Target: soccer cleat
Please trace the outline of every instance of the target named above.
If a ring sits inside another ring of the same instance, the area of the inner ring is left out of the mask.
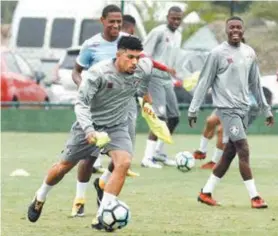
[[[266,202],[259,196],[257,196],[251,199],[251,207],[254,208],[258,209],[267,208],[268,206]]]
[[[217,163],[212,162],[214,161],[210,161],[206,163],[201,166],[201,169],[213,169],[216,164]]]
[[[211,193],[203,193],[202,190],[197,199],[197,200],[202,203],[212,206],[220,206],[220,202],[219,204],[216,200],[215,201],[212,197]]]
[[[85,203],[85,199],[80,198],[76,198],[74,201],[72,208],[71,216],[74,217],[83,217],[85,215],[84,210]]]
[[[101,174],[105,172],[105,168],[104,168],[101,166],[94,167],[93,165],[92,172],[93,173],[100,173]]]
[[[34,222],[36,222],[39,218],[41,214],[44,203],[45,202],[38,201],[35,196],[34,200],[33,200],[28,209],[28,217],[29,221]]]
[[[138,173],[134,172],[130,169],[129,168],[126,175],[130,177],[138,177],[141,175]]]
[[[156,156],[153,157],[153,160],[158,162],[162,162],[164,165],[169,166],[176,166],[176,161],[169,158],[166,154],[162,153],[157,153]]]
[[[101,230],[105,228],[104,227],[99,220],[97,216],[95,217],[94,217],[92,221],[91,226],[93,229]]]
[[[100,182],[100,178],[96,178],[94,181],[94,186],[97,193],[97,203],[98,207],[99,207],[103,197],[103,190],[100,185],[99,180]]]
[[[141,165],[142,167],[149,168],[154,168],[161,169],[162,167],[162,166],[154,161],[155,160],[149,159],[145,159],[147,160],[142,160]]]
[[[194,158],[200,160],[207,158],[206,157],[206,153],[204,152],[202,152],[198,150],[196,150],[193,154]]]

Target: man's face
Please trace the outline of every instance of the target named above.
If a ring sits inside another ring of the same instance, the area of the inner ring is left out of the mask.
[[[226,25],[226,31],[228,38],[229,43],[233,45],[238,45],[241,41],[243,37],[244,31],[244,29],[242,21],[238,20],[230,20]]]
[[[127,49],[127,50],[120,49],[117,53],[117,59],[120,71],[120,72],[124,73],[133,74],[135,71],[138,64],[140,57],[140,53],[143,51],[131,50]]]
[[[111,12],[109,13],[108,13],[107,17],[103,18],[102,16],[101,21],[103,25],[104,29],[104,30],[106,33],[112,37],[118,37],[120,30],[121,32],[122,22],[122,16],[121,12]]]
[[[183,14],[184,13],[180,12],[170,11],[167,17],[168,25],[169,28],[173,31],[174,31],[180,26]]]

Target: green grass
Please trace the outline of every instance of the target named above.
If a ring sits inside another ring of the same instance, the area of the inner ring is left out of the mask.
[[[177,169],[166,167],[162,170],[144,169],[140,167],[140,161],[144,151],[146,135],[137,135],[136,156],[133,163],[133,170],[140,172],[141,176],[133,179],[128,178],[120,197],[124,201],[131,207],[132,220],[126,229],[117,231],[116,235],[152,236],[167,235],[199,235],[222,236],[253,235],[263,236],[278,235],[278,182],[277,177],[278,155],[277,143],[278,136],[250,136],[250,141],[253,171],[258,189],[269,204],[269,209],[261,210],[250,209],[250,203],[247,192],[238,172],[237,161],[234,162],[227,175],[215,190],[215,198],[222,202],[223,206],[215,208],[197,203],[196,196],[211,172],[199,168],[203,162],[197,161],[196,168],[187,173],[181,173]],[[75,194],[76,169],[69,173],[63,181],[51,191],[40,220],[34,224],[29,222],[26,218],[26,210],[49,167],[58,160],[58,156],[64,144],[67,134],[53,133],[38,134],[32,133],[2,133],[2,169],[1,174],[2,180],[1,184],[2,190],[2,236],[54,236],[58,235],[75,236],[107,235],[106,233],[93,231],[90,227],[90,222],[96,211],[95,192],[90,188],[87,193],[86,218],[69,218],[73,198]],[[174,139],[176,144],[168,148],[169,153],[173,155],[179,151],[185,150],[192,151],[199,145],[199,136],[183,135],[176,135]],[[30,177],[9,177],[12,171],[20,168],[24,169],[30,173]],[[209,155],[213,152],[214,140],[210,144]]]

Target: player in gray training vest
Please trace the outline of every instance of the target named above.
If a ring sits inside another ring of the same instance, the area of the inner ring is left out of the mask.
[[[180,47],[182,38],[181,34],[178,29],[180,25],[183,15],[181,8],[176,6],[174,6],[169,9],[167,17],[167,24],[161,25],[153,29],[148,35],[144,43],[144,52],[155,60],[163,63],[169,67],[173,68],[175,63],[175,58]],[[149,91],[153,100],[153,107],[155,112],[160,119],[166,121],[170,132],[172,134],[179,122],[179,116],[180,116],[177,99],[175,93],[172,79],[169,73],[159,71],[154,69],[152,79],[149,86]],[[176,166],[175,161],[169,158],[163,149],[164,144],[161,140],[157,140],[157,138],[151,131],[147,140],[143,159],[141,163],[142,167],[157,168],[161,168],[162,166],[154,161],[161,161],[163,164],[171,166]]]
[[[244,32],[244,24],[241,18],[235,16],[230,18],[226,22],[226,33],[228,37],[228,41],[223,43],[212,50],[208,57],[200,75],[200,78],[188,111],[188,120],[191,127],[197,121],[197,113],[207,91],[210,87],[212,88],[213,104],[217,108],[216,113],[222,123],[223,129],[223,141],[226,145],[222,157],[213,170],[213,172],[199,195],[198,200],[203,203],[214,206],[219,205],[217,201],[212,198],[212,193],[216,185],[225,174],[237,153],[239,157],[239,170],[250,197],[252,208],[267,208],[266,202],[262,199],[257,191],[249,163],[249,149],[245,131],[247,127],[248,119],[249,102],[248,98],[249,90],[254,95],[259,107],[263,112],[266,118],[266,123],[269,127],[275,122],[270,107],[267,103],[260,82],[260,74],[256,56],[254,50],[249,46],[241,42]]]
[[[116,59],[111,59],[103,61],[91,67],[86,76],[82,80],[78,92],[78,97],[75,107],[76,121],[72,126],[69,138],[61,155],[61,160],[56,164],[51,167],[41,186],[36,193],[34,198],[28,209],[28,219],[32,222],[36,222],[39,218],[47,196],[52,187],[61,181],[66,173],[67,173],[77,164],[79,160],[87,158],[90,156],[95,160],[100,151],[99,147],[95,145],[95,141],[99,136],[99,132],[106,132],[112,141],[105,145],[102,151],[110,156],[114,165],[114,169],[104,189],[103,199],[99,208],[99,213],[106,203],[114,199],[119,195],[123,186],[126,177],[126,173],[130,165],[132,154],[132,144],[130,136],[128,132],[127,115],[127,105],[132,97],[137,93],[140,97],[147,93],[150,76],[153,65],[151,60],[147,58],[140,59],[140,63],[138,64],[143,47],[139,39],[132,36],[123,36],[118,43],[118,50],[116,54]]]

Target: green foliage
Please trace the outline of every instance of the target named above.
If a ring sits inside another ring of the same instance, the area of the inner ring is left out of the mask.
[[[18,1],[1,1],[1,24],[7,24],[11,23],[13,15],[13,13]]]
[[[250,7],[250,11],[252,16],[262,18],[269,20],[271,20],[278,21],[278,12],[277,14],[278,8],[278,2],[272,1],[257,1],[259,2],[254,2]]]

